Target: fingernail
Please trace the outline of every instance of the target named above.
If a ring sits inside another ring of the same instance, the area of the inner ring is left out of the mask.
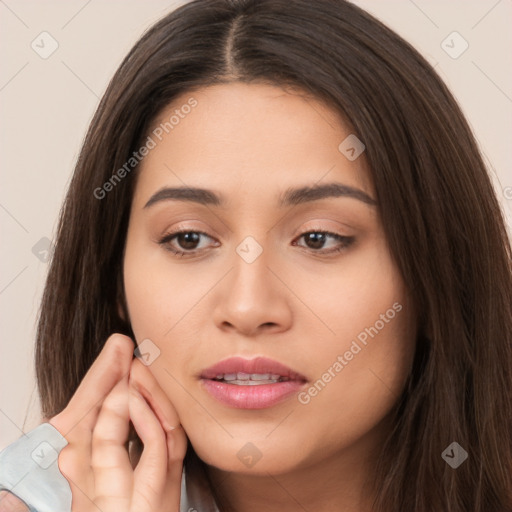
[[[168,432],[169,432],[176,429],[177,427],[172,425],[171,421],[169,419],[166,415],[165,411],[160,408],[159,407],[159,412],[158,416],[160,419],[163,428]]]
[[[169,432],[176,429],[177,428],[176,426],[172,426],[169,420],[165,417],[165,413],[163,412],[162,411],[161,418],[161,422],[163,427],[165,431]]]
[[[161,423],[164,430],[169,432],[176,429],[178,426],[172,426],[170,420],[166,418],[164,410],[157,404],[154,401],[152,395],[149,391],[134,380],[130,380],[130,383],[134,392],[141,399],[148,402],[150,406],[154,411]]]

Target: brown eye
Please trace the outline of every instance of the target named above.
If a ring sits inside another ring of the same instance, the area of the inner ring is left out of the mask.
[[[197,252],[201,251],[207,245],[207,240],[202,247],[199,247],[203,239],[208,239],[213,240],[212,238],[205,233],[194,231],[177,231],[177,232],[166,234],[159,242],[159,244],[164,246],[168,250],[173,253],[182,256],[189,255],[193,255]]]
[[[321,254],[326,254],[339,252],[347,248],[354,242],[355,238],[353,237],[344,236],[324,231],[310,231],[312,232],[303,233],[298,239],[304,239],[305,245],[299,244],[295,244],[312,250]],[[326,248],[326,244],[329,246]]]
[[[183,232],[176,235],[176,240],[179,246],[183,249],[192,250],[197,248],[196,246],[199,242],[200,238],[200,234],[196,232]]]
[[[316,249],[321,249],[325,243],[327,237],[325,233],[315,232],[311,232],[313,233],[308,233],[304,235],[306,244],[309,248]]]

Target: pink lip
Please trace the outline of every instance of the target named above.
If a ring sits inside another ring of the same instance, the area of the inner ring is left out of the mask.
[[[204,388],[208,393],[221,402],[231,407],[245,409],[260,409],[270,407],[284,400],[301,389],[307,381],[305,377],[286,366],[276,361],[262,357],[251,359],[246,359],[239,357],[234,357],[222,361],[203,371],[200,376]],[[247,373],[272,374],[287,377],[289,380],[272,384],[245,386],[236,385],[214,380],[217,375],[222,374],[238,373],[239,372]]]

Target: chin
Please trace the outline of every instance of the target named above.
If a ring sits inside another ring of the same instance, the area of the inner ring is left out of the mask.
[[[275,475],[289,472],[303,464],[305,452],[301,450],[300,457],[294,440],[291,444],[295,446],[287,445],[280,436],[273,439],[257,438],[251,441],[249,436],[245,439],[239,438],[229,438],[226,433],[226,439],[209,440],[202,438],[200,442],[196,442],[191,438],[189,438],[196,454],[205,464],[226,472],[258,476],[268,476],[268,473]],[[211,450],[213,445],[215,449]]]

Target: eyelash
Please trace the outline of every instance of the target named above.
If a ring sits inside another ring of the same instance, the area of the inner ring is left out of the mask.
[[[326,251],[311,249],[304,247],[303,248],[311,250],[314,253],[322,255],[328,255],[342,252],[352,245],[356,238],[349,236],[344,236],[320,229],[313,229],[301,234],[297,239],[299,239],[309,234],[321,234],[329,236],[341,242],[340,247]],[[208,234],[200,231],[188,230],[179,230],[165,235],[157,242],[174,255],[182,257],[192,256],[201,251],[201,249],[190,250],[186,251],[180,250],[175,248],[169,243],[180,234],[193,233],[206,236],[206,237],[211,238]]]

